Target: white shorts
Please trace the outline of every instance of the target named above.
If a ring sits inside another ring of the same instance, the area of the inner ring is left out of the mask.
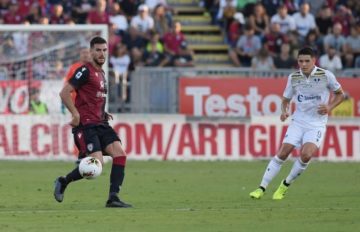
[[[299,148],[304,144],[309,142],[314,144],[319,148],[322,142],[325,135],[326,130],[325,126],[311,128],[307,128],[303,127],[299,124],[292,122],[288,128],[284,138],[283,143],[288,143],[293,145],[298,148]]]

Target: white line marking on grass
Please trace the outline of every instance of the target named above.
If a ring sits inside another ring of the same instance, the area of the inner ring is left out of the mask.
[[[253,207],[247,207],[245,208],[208,208],[210,209],[204,208],[187,208],[165,209],[160,209],[138,208],[134,208],[143,211],[186,211],[213,211],[241,211],[258,210],[265,211],[263,210],[279,211],[288,210],[285,208],[275,208]],[[105,208],[103,209],[61,209],[57,210],[53,209],[38,209],[40,210],[32,209],[10,210],[0,210],[0,214],[19,213],[50,213],[73,212],[96,213],[106,210]],[[291,208],[291,210],[297,210],[301,211],[305,210],[307,211],[311,210],[324,211],[329,211],[333,210],[338,211],[342,211],[359,210],[359,208],[342,208],[338,207],[318,208],[297,207],[295,208]],[[132,209],[131,212],[135,212]]]

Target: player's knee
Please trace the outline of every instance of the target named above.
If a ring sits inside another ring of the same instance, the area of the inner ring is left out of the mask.
[[[308,163],[310,160],[312,156],[312,154],[307,152],[301,152],[301,156],[300,157],[302,162],[304,163]]]

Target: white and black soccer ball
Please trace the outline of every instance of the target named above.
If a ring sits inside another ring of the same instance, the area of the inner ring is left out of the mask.
[[[101,162],[97,159],[93,157],[86,157],[81,160],[79,166],[79,171],[82,177],[83,177],[86,179],[93,179],[97,177],[101,174],[102,170],[102,166]]]

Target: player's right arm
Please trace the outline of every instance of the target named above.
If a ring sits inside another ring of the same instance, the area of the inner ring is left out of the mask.
[[[64,87],[62,89],[60,93],[60,96],[62,101],[71,114],[72,115],[72,119],[70,123],[71,126],[75,127],[79,125],[80,121],[80,115],[77,109],[76,108],[71,96],[71,92],[74,91],[74,87],[71,84],[67,83],[66,83]]]
[[[80,115],[73,101],[71,96],[71,92],[79,88],[88,82],[89,75],[89,71],[87,67],[83,66],[78,68],[63,88],[60,93],[60,96],[63,102],[66,107],[70,112],[72,115],[72,121],[69,123],[74,127],[78,126],[80,123]]]
[[[284,91],[282,101],[281,108],[281,112],[280,119],[281,121],[285,121],[290,115],[289,111],[290,103],[291,100],[294,93],[294,91],[292,87],[291,81],[292,79],[290,74],[288,78],[286,87]]]
[[[290,101],[292,99],[289,99],[285,97],[282,98],[281,110],[282,112],[280,116],[281,121],[285,121],[290,115],[289,111]]]

